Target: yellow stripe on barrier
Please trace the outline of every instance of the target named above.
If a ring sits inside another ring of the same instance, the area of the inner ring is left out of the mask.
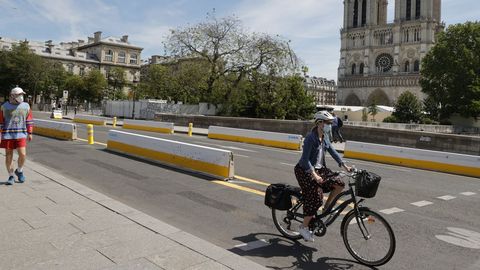
[[[73,138],[73,136],[71,132],[62,131],[48,128],[42,127],[38,127],[38,126],[33,129],[33,133],[36,134],[44,136],[52,137],[61,139],[72,140]]]
[[[480,177],[480,168],[449,164],[438,162],[403,158],[387,156],[358,152],[345,150],[344,155],[345,158],[352,158],[377,162],[396,165],[421,169],[425,169],[444,172],[464,175],[469,176]]]
[[[124,122],[123,128],[126,129],[140,130],[147,131],[162,133],[173,133],[174,130],[172,129],[156,127],[151,127],[138,125],[126,124]]]
[[[221,176],[227,178],[229,177],[229,168],[214,164],[196,160],[191,159],[167,153],[160,152],[126,144],[109,140],[107,143],[107,149],[111,149],[126,153],[132,154],[137,156],[144,157],[154,160],[164,162],[182,167],[188,168],[197,171],[204,172],[209,174]]]
[[[300,150],[301,145],[299,144],[301,143],[295,143],[279,141],[270,140],[254,138],[230,135],[209,133],[207,138],[233,141],[242,142],[254,144],[267,146],[271,146],[279,148],[294,150]]]
[[[83,119],[74,118],[73,122],[88,124],[99,125],[105,125],[105,121],[97,121],[93,120]]]

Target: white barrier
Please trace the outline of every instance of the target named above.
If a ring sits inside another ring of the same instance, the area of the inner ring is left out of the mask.
[[[344,152],[344,157],[349,158],[353,158],[378,162],[416,168],[425,169],[469,176],[480,177],[480,156],[469,155],[446,152],[433,151],[427,150],[401,147],[375,144],[351,141],[347,141]]]
[[[73,121],[79,123],[89,124],[98,125],[106,125],[106,122],[111,119],[108,118],[96,116],[86,115],[75,114]]]
[[[123,128],[126,129],[141,130],[154,132],[165,133],[170,133],[170,134],[174,133],[174,123],[171,123],[154,121],[134,120],[124,119],[123,124]]]
[[[75,124],[54,121],[35,119],[34,124],[33,133],[49,137],[59,138],[60,139],[73,140],[77,139],[77,130]]]
[[[302,145],[302,135],[282,133],[270,132],[256,130],[240,129],[223,127],[215,126],[210,126],[208,130],[208,138],[232,141],[235,141],[248,143],[275,147],[296,150],[300,150]]]
[[[63,118],[62,111],[63,110],[53,110],[52,113],[51,118],[56,119],[61,119]]]
[[[224,150],[163,139],[120,131],[114,130],[110,130],[108,134],[107,149],[118,152],[172,165],[193,171],[224,178],[232,178],[234,175],[234,170],[233,155],[231,151]]]

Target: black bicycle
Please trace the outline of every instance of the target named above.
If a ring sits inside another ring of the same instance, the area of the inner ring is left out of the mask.
[[[321,214],[317,214],[312,220],[310,224],[310,228],[316,236],[325,236],[327,229],[345,209],[350,205],[353,209],[346,213],[341,224],[340,231],[345,245],[349,253],[358,261],[363,264],[370,266],[379,266],[388,262],[394,254],[396,245],[394,233],[388,222],[378,213],[362,205],[365,199],[357,197],[371,197],[375,196],[380,178],[374,174],[361,170],[354,169],[352,173],[339,172],[335,172],[336,177],[344,177],[348,178],[348,184],[349,188],[336,196],[328,208]],[[303,199],[300,192],[295,192],[291,195],[292,207],[288,210],[284,211],[272,208],[272,215],[274,223],[279,232],[286,237],[293,240],[303,238],[298,232],[304,216],[302,212]],[[378,177],[378,181],[371,186],[366,186],[364,180],[369,177]],[[339,199],[343,197],[347,197],[344,202]],[[337,207],[337,202],[341,202]]]

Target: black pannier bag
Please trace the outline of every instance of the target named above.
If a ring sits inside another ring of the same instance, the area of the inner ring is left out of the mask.
[[[362,171],[357,174],[355,181],[355,188],[356,186],[355,192],[356,196],[367,198],[373,198],[376,194],[381,178],[381,177],[374,173],[365,171]]]
[[[292,206],[291,195],[295,193],[296,194],[300,194],[300,188],[292,186],[285,184],[277,183],[279,184],[272,184],[267,187],[265,195],[265,202],[264,200],[265,205],[271,208],[279,210],[289,210]]]

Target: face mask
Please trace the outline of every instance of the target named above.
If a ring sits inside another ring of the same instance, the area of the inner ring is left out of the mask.
[[[23,95],[21,95],[17,97],[16,96],[15,101],[18,101],[16,102],[21,103],[25,100],[24,99]]]
[[[328,134],[329,136],[332,126],[331,124],[325,124],[323,128],[324,134],[325,135],[327,135]]]

